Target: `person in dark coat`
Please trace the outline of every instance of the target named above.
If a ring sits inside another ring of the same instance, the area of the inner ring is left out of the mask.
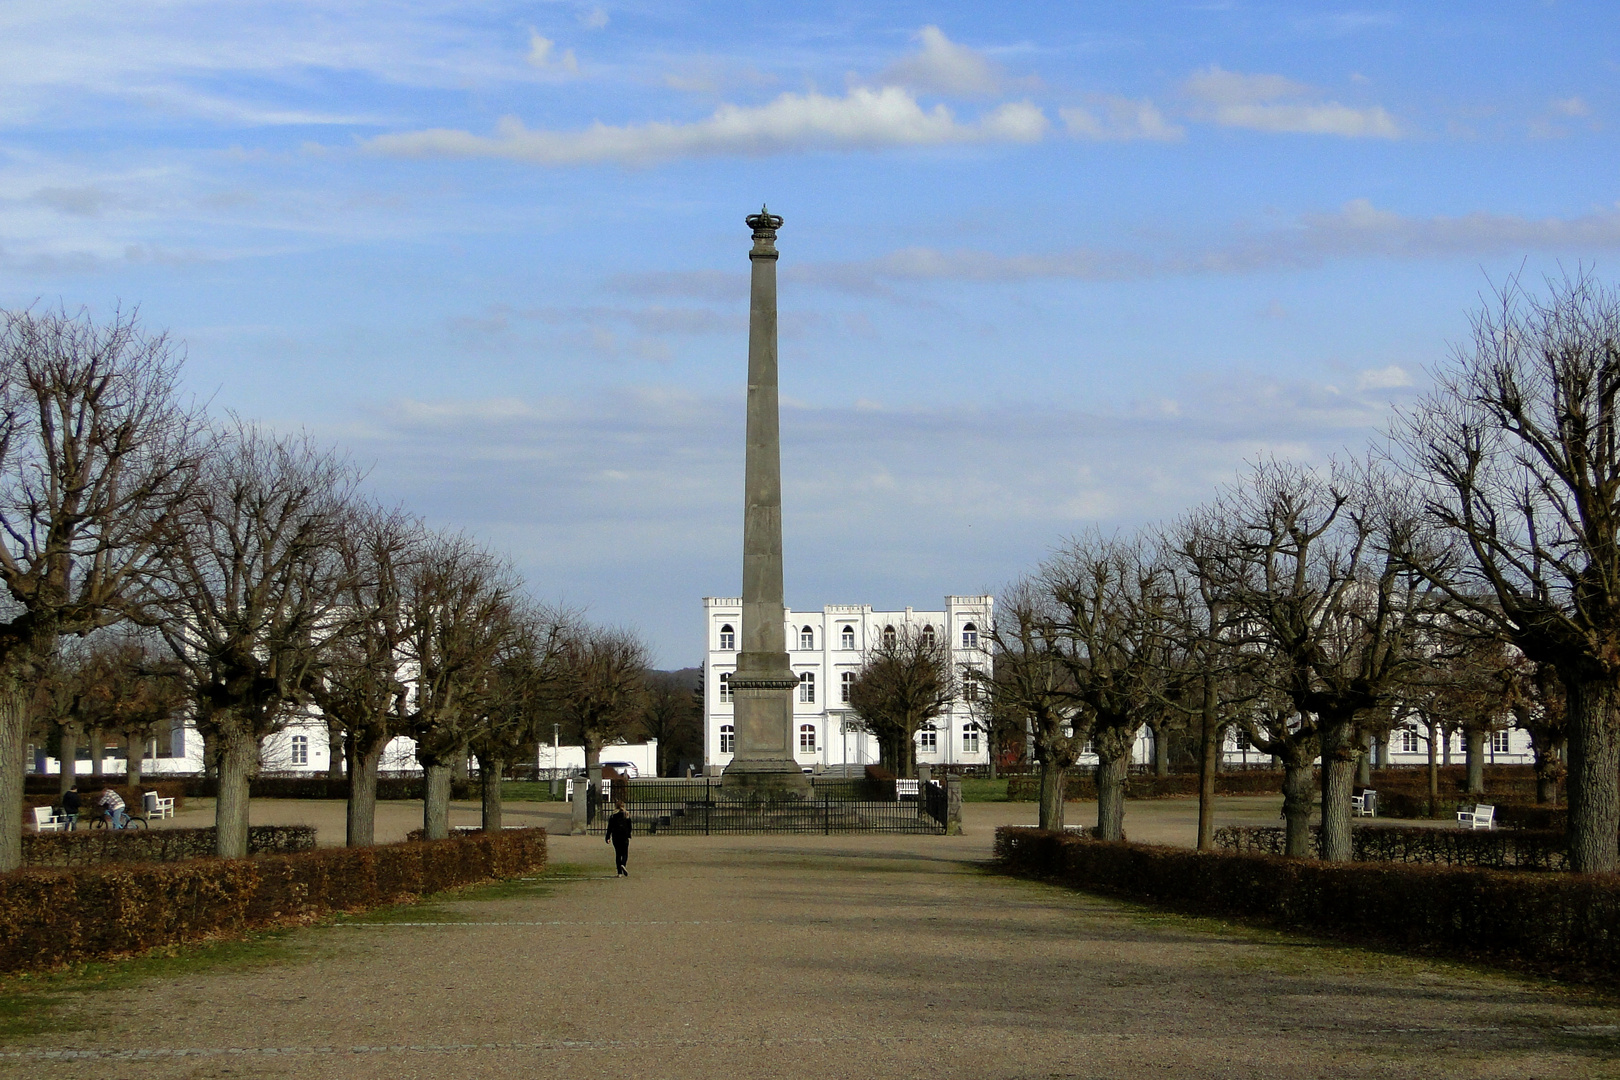
[[[616,859],[617,876],[628,876],[626,865],[632,828],[632,824],[624,802],[618,799],[615,803],[615,811],[608,820],[606,828],[606,841],[614,846]]]
[[[68,819],[68,827],[70,831],[76,830],[76,826],[81,807],[80,795],[75,786],[64,792],[61,800],[63,813]]]

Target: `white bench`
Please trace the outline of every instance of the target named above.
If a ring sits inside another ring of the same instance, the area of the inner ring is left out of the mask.
[[[173,818],[175,814],[175,799],[171,797],[161,797],[152,791],[143,792],[143,807],[147,818]]]
[[[33,808],[36,831],[41,833],[46,832],[64,831],[68,828],[69,820],[67,816],[59,813],[55,807],[47,806],[37,806]]]
[[[611,780],[604,778],[601,782],[601,798],[603,802],[611,801]],[[565,783],[565,801],[571,802],[574,796],[575,784],[575,779],[567,779]]]
[[[1494,825],[1494,805],[1478,804],[1470,811],[1459,810],[1456,815],[1460,826],[1469,829],[1492,829]]]
[[[914,799],[919,797],[919,780],[914,779],[899,779],[895,780],[897,801],[909,797]]]
[[[1377,792],[1368,788],[1360,795],[1352,795],[1351,800],[1352,816],[1376,816],[1376,806]]]

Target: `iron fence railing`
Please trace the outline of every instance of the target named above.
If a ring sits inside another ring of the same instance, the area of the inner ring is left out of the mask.
[[[942,785],[930,784],[924,798],[899,801],[891,792],[883,797],[881,783],[862,780],[815,781],[810,796],[769,798],[725,790],[719,778],[698,778],[691,780],[634,780],[612,794],[624,800],[636,835],[672,834],[847,833],[869,832],[944,833],[947,801]],[[611,807],[590,806],[588,832],[603,834]]]

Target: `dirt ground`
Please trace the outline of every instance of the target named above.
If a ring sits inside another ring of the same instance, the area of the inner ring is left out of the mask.
[[[156,977],[133,988],[67,995],[57,1015],[80,1028],[26,1038],[0,1047],[0,1075],[38,1077],[593,1078],[805,1077],[826,1080],[908,1077],[1036,1078],[1585,1077],[1620,1075],[1620,1012],[1611,1001],[1515,978],[1171,916],[985,872],[993,826],[1032,817],[1029,804],[969,804],[965,836],[636,837],[629,879],[616,879],[602,838],[553,836],[554,873],[486,896],[295,932],[286,957],[269,965]],[[1132,803],[1127,826],[1138,839],[1184,830],[1172,807]],[[256,820],[311,819],[324,830],[326,809],[285,803],[256,806]],[[513,809],[559,825],[559,806],[531,804]]]

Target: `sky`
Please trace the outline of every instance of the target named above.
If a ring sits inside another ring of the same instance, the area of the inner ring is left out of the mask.
[[[642,633],[662,667],[696,664],[704,650],[701,596],[739,593],[749,212],[780,213],[781,375],[787,604],[938,608],[944,595],[998,590],[1085,530],[1127,531],[1185,513],[1264,455],[1314,462],[1362,452],[1469,332],[1469,315],[1515,273],[1529,285],[1584,268],[1620,281],[1620,21],[1608,4],[892,3],[322,2],[10,0],[0,7],[0,306],[85,308],[99,319],[122,305],[185,348],[187,389],[214,408],[332,443],[367,472],[366,490],[510,554],[535,596]]]

